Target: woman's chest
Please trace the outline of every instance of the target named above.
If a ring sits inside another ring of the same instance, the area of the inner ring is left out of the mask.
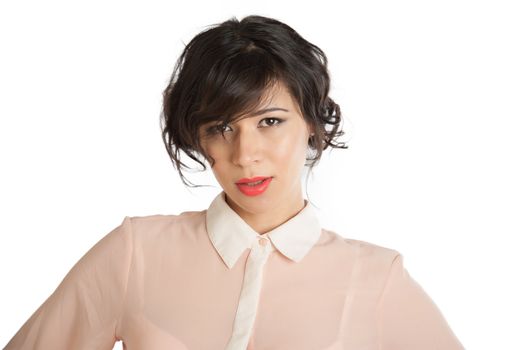
[[[123,316],[122,334],[127,350],[140,349],[221,349],[226,346],[234,330],[236,314],[243,294],[243,275],[227,274],[222,275],[219,271],[201,271],[197,273],[181,272],[172,274],[172,280],[151,276],[138,285],[132,283],[133,292],[128,296],[126,311]],[[329,274],[325,277],[314,274],[306,274],[299,271],[288,273],[284,270],[274,269],[270,266],[264,272],[257,298],[244,302],[253,303],[248,308],[256,311],[253,321],[247,320],[250,333],[247,349],[339,349],[340,339],[346,327],[346,313],[349,309],[350,298],[348,279]]]

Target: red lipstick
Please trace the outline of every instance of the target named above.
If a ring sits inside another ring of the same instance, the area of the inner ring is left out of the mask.
[[[260,177],[248,178],[243,178],[239,180],[236,184],[239,190],[243,193],[248,196],[256,196],[264,192],[267,188],[273,177],[264,177],[258,176]],[[258,181],[260,183],[253,184]]]

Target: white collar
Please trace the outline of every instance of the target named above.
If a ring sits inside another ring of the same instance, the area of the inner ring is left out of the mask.
[[[254,241],[261,237],[267,237],[275,248],[291,260],[298,262],[308,253],[318,240],[321,234],[321,226],[315,211],[311,203],[304,199],[305,206],[300,212],[276,228],[261,235],[249,226],[225,201],[225,192],[221,191],[213,200],[206,212],[206,227],[210,240],[228,268],[232,268],[241,255],[246,249],[251,247]]]

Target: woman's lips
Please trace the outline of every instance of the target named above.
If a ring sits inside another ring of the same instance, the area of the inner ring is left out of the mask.
[[[240,191],[244,194],[248,196],[256,196],[263,193],[265,191],[272,180],[272,177],[269,177],[265,179],[260,183],[256,185],[250,185],[246,183],[236,183],[236,185]]]
[[[237,181],[236,184],[243,183],[251,183],[266,179],[267,178],[270,176],[255,176],[257,177],[249,178],[243,178]]]

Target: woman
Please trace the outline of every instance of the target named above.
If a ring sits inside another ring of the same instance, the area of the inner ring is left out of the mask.
[[[330,84],[326,58],[321,49],[305,40],[289,26],[274,19],[249,15],[240,21],[234,18],[199,33],[184,49],[164,94],[162,129],[165,146],[184,184],[194,186],[185,179],[182,170],[191,168],[180,160],[183,153],[206,168],[207,161],[222,189],[206,210],[185,212],[175,215],[128,216],[80,259],[49,298],[31,316],[7,345],[6,349],[111,349],[121,339],[125,349],[387,349],[393,350],[463,349],[436,305],[404,268],[402,255],[395,250],[341,236],[334,232],[321,228],[311,203],[302,197],[301,173],[307,159],[311,170],[327,147],[347,148],[335,139],[341,135],[339,106],[328,96]]]

